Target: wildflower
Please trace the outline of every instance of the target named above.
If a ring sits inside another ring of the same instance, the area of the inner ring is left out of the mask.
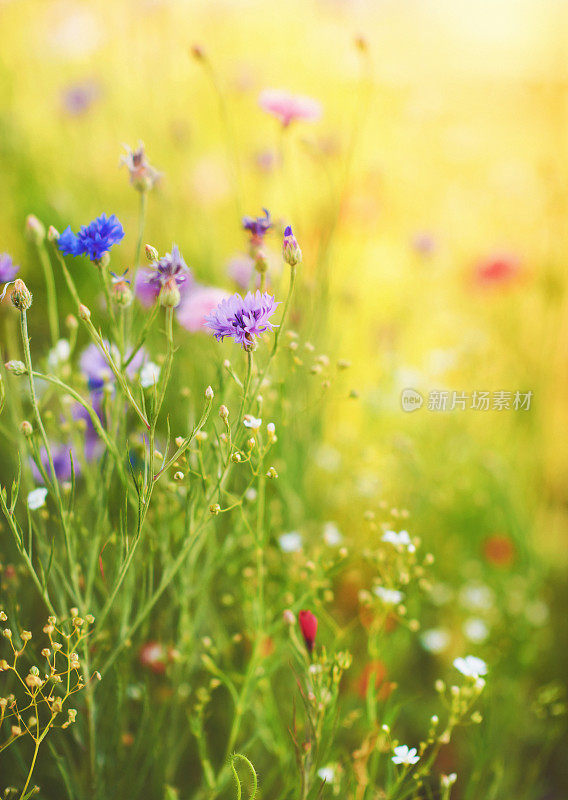
[[[227,299],[230,295],[225,291],[216,287],[194,286],[191,290],[185,293],[182,297],[181,302],[177,309],[177,318],[180,325],[190,332],[197,332],[203,329],[207,315],[211,313],[218,305],[222,300]]]
[[[488,668],[486,664],[482,659],[470,655],[463,658],[456,658],[453,663],[454,667],[460,671],[464,676],[476,679],[487,674]]]
[[[0,256],[0,283],[6,283],[12,281],[15,277],[19,270],[19,266],[15,265],[11,256],[7,253],[2,253]]]
[[[55,475],[58,480],[63,482],[71,480],[73,473],[77,476],[80,472],[80,468],[74,448],[70,445],[58,445],[50,447]],[[51,478],[51,469],[47,452],[43,447],[40,452],[41,463],[46,473]],[[37,482],[44,482],[41,473],[33,461],[31,465],[33,475]]]
[[[33,298],[31,293],[24,282],[20,279],[16,279],[14,283],[14,287],[11,294],[11,302],[19,311],[26,311],[31,307]]]
[[[262,243],[267,232],[272,226],[270,214],[266,208],[263,208],[264,216],[255,218],[250,216],[243,217],[242,222],[243,229],[249,231],[251,238],[251,243],[258,246]]]
[[[322,106],[318,101],[306,96],[294,95],[284,90],[274,89],[266,89],[259,95],[259,106],[266,112],[274,116],[286,127],[293,121],[299,120],[308,121],[318,121],[322,115]]]
[[[323,538],[325,542],[328,546],[336,546],[342,543],[343,537],[341,533],[338,528],[334,522],[327,522],[324,526],[323,534]]]
[[[417,763],[420,758],[417,754],[417,748],[410,748],[406,745],[401,745],[394,748],[394,755],[391,760],[396,764],[413,765]]]
[[[317,772],[318,777],[323,781],[328,784],[333,782],[335,775],[335,765],[329,765],[319,769]]]
[[[254,430],[258,430],[262,423],[262,419],[246,414],[243,423],[246,427]]]
[[[158,383],[160,375],[160,367],[153,362],[147,362],[140,371],[140,383],[143,388],[148,388]]]
[[[399,534],[392,530],[388,530],[383,534],[382,539],[383,542],[392,544],[398,548],[406,548],[411,553],[415,552],[415,547],[411,540],[407,530],[400,531]]]
[[[136,273],[134,287],[135,293],[142,305],[147,308],[152,306],[156,301],[159,295],[160,287],[149,282],[155,273],[155,270],[149,267],[142,267]]]
[[[130,174],[130,183],[139,191],[146,191],[151,190],[161,175],[158,171],[151,166],[146,159],[143,142],[139,142],[138,148],[133,150],[125,144],[126,154],[120,157],[120,165],[126,165]]]
[[[481,618],[470,618],[464,622],[463,631],[467,639],[474,643],[480,643],[486,640],[489,634],[489,630],[487,624]]]
[[[297,241],[293,233],[290,224],[285,228],[282,246],[282,253],[284,261],[290,266],[295,266],[302,261],[302,253]]]
[[[100,88],[93,80],[86,80],[68,86],[61,92],[61,103],[64,111],[71,116],[78,116],[87,112],[92,105],[98,98],[100,94]]]
[[[161,304],[166,307],[174,307],[180,304],[181,297],[180,288],[184,286],[192,276],[176,244],[173,244],[170,252],[158,260],[148,279],[149,285],[153,286]]]
[[[434,628],[423,631],[420,637],[421,644],[427,651],[434,654],[438,654],[444,652],[450,644],[450,633],[446,630],[442,628]]]
[[[376,586],[373,590],[375,595],[387,605],[395,605],[401,603],[404,599],[404,593],[400,591],[380,586]]]
[[[165,672],[168,660],[168,653],[165,647],[161,643],[154,641],[149,641],[143,645],[139,652],[139,660],[142,665],[156,674],[162,674]]]
[[[230,336],[245,349],[253,349],[255,342],[255,338],[268,330],[272,330],[275,326],[268,320],[274,312],[278,304],[270,294],[258,291],[254,293],[248,292],[244,298],[237,293],[221,302],[214,311],[205,318],[205,323],[210,329],[218,340],[223,340],[225,336]]]
[[[301,610],[298,615],[298,619],[301,631],[307,648],[310,653],[312,652],[317,632],[318,622],[317,618],[310,610]]]
[[[28,508],[31,510],[36,510],[44,506],[48,492],[47,488],[38,488],[33,490],[28,493],[27,500]]]
[[[281,549],[284,553],[290,553],[299,552],[302,548],[302,537],[300,533],[296,531],[292,531],[287,533],[281,534],[278,538],[278,542]]]
[[[112,292],[117,305],[123,307],[128,307],[132,301],[132,291],[130,287],[130,281],[126,277],[128,270],[127,268],[122,275],[117,275],[111,271],[111,278]]]
[[[76,236],[69,227],[59,236],[58,247],[61,252],[66,255],[78,256],[83,254],[88,255],[91,261],[96,263],[101,262],[103,256],[107,255],[113,245],[121,241],[125,234],[121,224],[114,214],[109,217],[103,214],[87,225],[82,226]]]

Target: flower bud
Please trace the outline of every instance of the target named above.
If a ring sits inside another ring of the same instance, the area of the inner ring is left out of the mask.
[[[217,515],[219,514],[221,509],[219,504],[214,504],[210,505],[209,510],[212,515]]]
[[[181,298],[181,294],[175,279],[176,277],[166,280],[161,289],[159,295],[159,301],[162,307],[169,308],[174,308],[179,305]]]
[[[155,262],[159,259],[159,255],[158,250],[149,244],[145,244],[145,252],[147,260],[151,263]]]
[[[53,242],[57,242],[60,237],[59,233],[55,227],[51,225],[48,229],[47,235],[48,241]]]
[[[89,321],[91,317],[91,313],[88,307],[87,308],[84,304],[80,304],[78,310],[78,314],[80,318],[84,321]]]
[[[285,229],[282,247],[282,253],[284,261],[291,266],[295,266],[302,261],[302,253],[297,241],[292,231],[292,227],[288,225]]]
[[[20,424],[20,429],[24,436],[28,437],[32,435],[33,433],[33,428],[30,422],[26,420],[25,420]]]
[[[312,652],[317,632],[318,622],[317,618],[310,610],[301,610],[298,615],[298,619],[301,631],[307,648],[310,653]]]
[[[31,240],[36,244],[41,244],[44,240],[46,236],[46,232],[45,227],[36,216],[32,214],[27,217],[26,222],[26,232]]]
[[[26,369],[25,364],[21,361],[15,360],[11,360],[5,364],[5,369],[15,375],[22,375],[26,374]]]
[[[226,423],[229,417],[229,410],[226,405],[221,405],[219,408],[219,417]]]
[[[76,330],[78,327],[78,323],[77,318],[72,314],[68,314],[65,320],[65,323],[67,327],[70,331]]]
[[[212,387],[208,386],[205,391],[205,398],[208,400],[212,400],[214,396],[214,392]]]
[[[20,311],[26,311],[32,306],[32,295],[25,284],[21,279],[16,279],[14,283],[14,287],[11,294],[11,300],[13,305]]]

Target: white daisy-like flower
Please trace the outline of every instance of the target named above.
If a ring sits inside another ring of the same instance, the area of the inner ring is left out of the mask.
[[[287,533],[281,534],[278,538],[279,545],[283,552],[288,553],[300,552],[302,548],[302,535],[297,531],[292,531]]]
[[[140,372],[140,383],[143,388],[148,388],[158,383],[160,375],[160,367],[153,362],[147,362],[142,368]]]
[[[323,538],[325,542],[328,546],[335,546],[339,545],[343,541],[343,537],[337,526],[334,522],[328,522],[324,524],[323,534]]]
[[[246,427],[254,430],[258,430],[262,423],[262,419],[255,417],[251,415],[246,415],[243,421],[243,423]]]
[[[453,663],[454,667],[464,675],[464,676],[476,679],[487,674],[488,668],[485,662],[481,658],[469,655],[464,658],[456,658]]]
[[[29,492],[27,498],[27,502],[29,510],[36,510],[44,506],[48,492],[48,490],[44,487],[40,487]]]
[[[394,748],[395,755],[392,758],[393,763],[397,764],[414,765],[420,760],[420,756],[418,756],[416,748],[410,748],[406,745],[401,745]]]
[[[389,543],[398,548],[406,548],[408,552],[415,552],[415,547],[410,538],[408,531],[404,530],[397,533],[393,530],[387,530],[382,537],[383,542]]]
[[[320,779],[328,784],[332,783],[334,779],[335,775],[335,765],[328,765],[323,767],[318,770],[317,774]]]
[[[403,592],[381,586],[375,586],[373,590],[374,594],[386,604],[389,605],[395,605],[401,603],[404,599],[405,596]]]
[[[441,628],[434,628],[423,631],[420,637],[421,644],[429,653],[438,654],[446,650],[450,643],[451,636],[448,630]]]

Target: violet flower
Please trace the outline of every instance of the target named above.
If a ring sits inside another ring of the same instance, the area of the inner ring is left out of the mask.
[[[0,283],[6,283],[12,281],[15,277],[19,270],[19,266],[15,265],[11,256],[7,253],[0,253]]]
[[[217,339],[221,341],[227,336],[231,337],[245,349],[252,349],[255,344],[255,338],[268,330],[272,330],[275,326],[269,320],[278,304],[271,295],[266,292],[257,291],[253,293],[249,291],[244,298],[237,293],[222,301],[213,312],[205,318],[205,324],[213,333]]]

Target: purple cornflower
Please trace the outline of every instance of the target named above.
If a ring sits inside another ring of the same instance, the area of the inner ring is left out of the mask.
[[[15,265],[11,256],[7,253],[2,253],[0,256],[0,283],[6,283],[12,281],[15,277],[19,270],[19,266]]]
[[[245,349],[251,349],[255,343],[255,339],[267,330],[271,330],[275,327],[269,320],[278,304],[271,295],[266,292],[257,291],[253,293],[249,291],[244,298],[240,294],[236,293],[227,299],[221,301],[215,310],[205,318],[205,324],[213,333],[218,340],[222,341],[225,336],[230,336]]]
[[[272,226],[270,214],[266,208],[263,208],[264,216],[255,218],[248,216],[243,217],[242,221],[243,229],[249,231],[251,238],[251,244],[258,245],[262,244],[265,235]]]
[[[180,288],[184,286],[191,277],[191,273],[180,253],[179,248],[174,243],[170,252],[158,260],[147,282],[159,295],[161,304],[165,306],[177,306],[181,299]]]
[[[114,214],[109,217],[103,214],[86,226],[82,226],[76,236],[69,227],[61,234],[58,240],[59,250],[66,255],[78,256],[84,254],[88,255],[91,261],[98,262],[107,253],[113,245],[121,241],[125,234],[121,224]]]

